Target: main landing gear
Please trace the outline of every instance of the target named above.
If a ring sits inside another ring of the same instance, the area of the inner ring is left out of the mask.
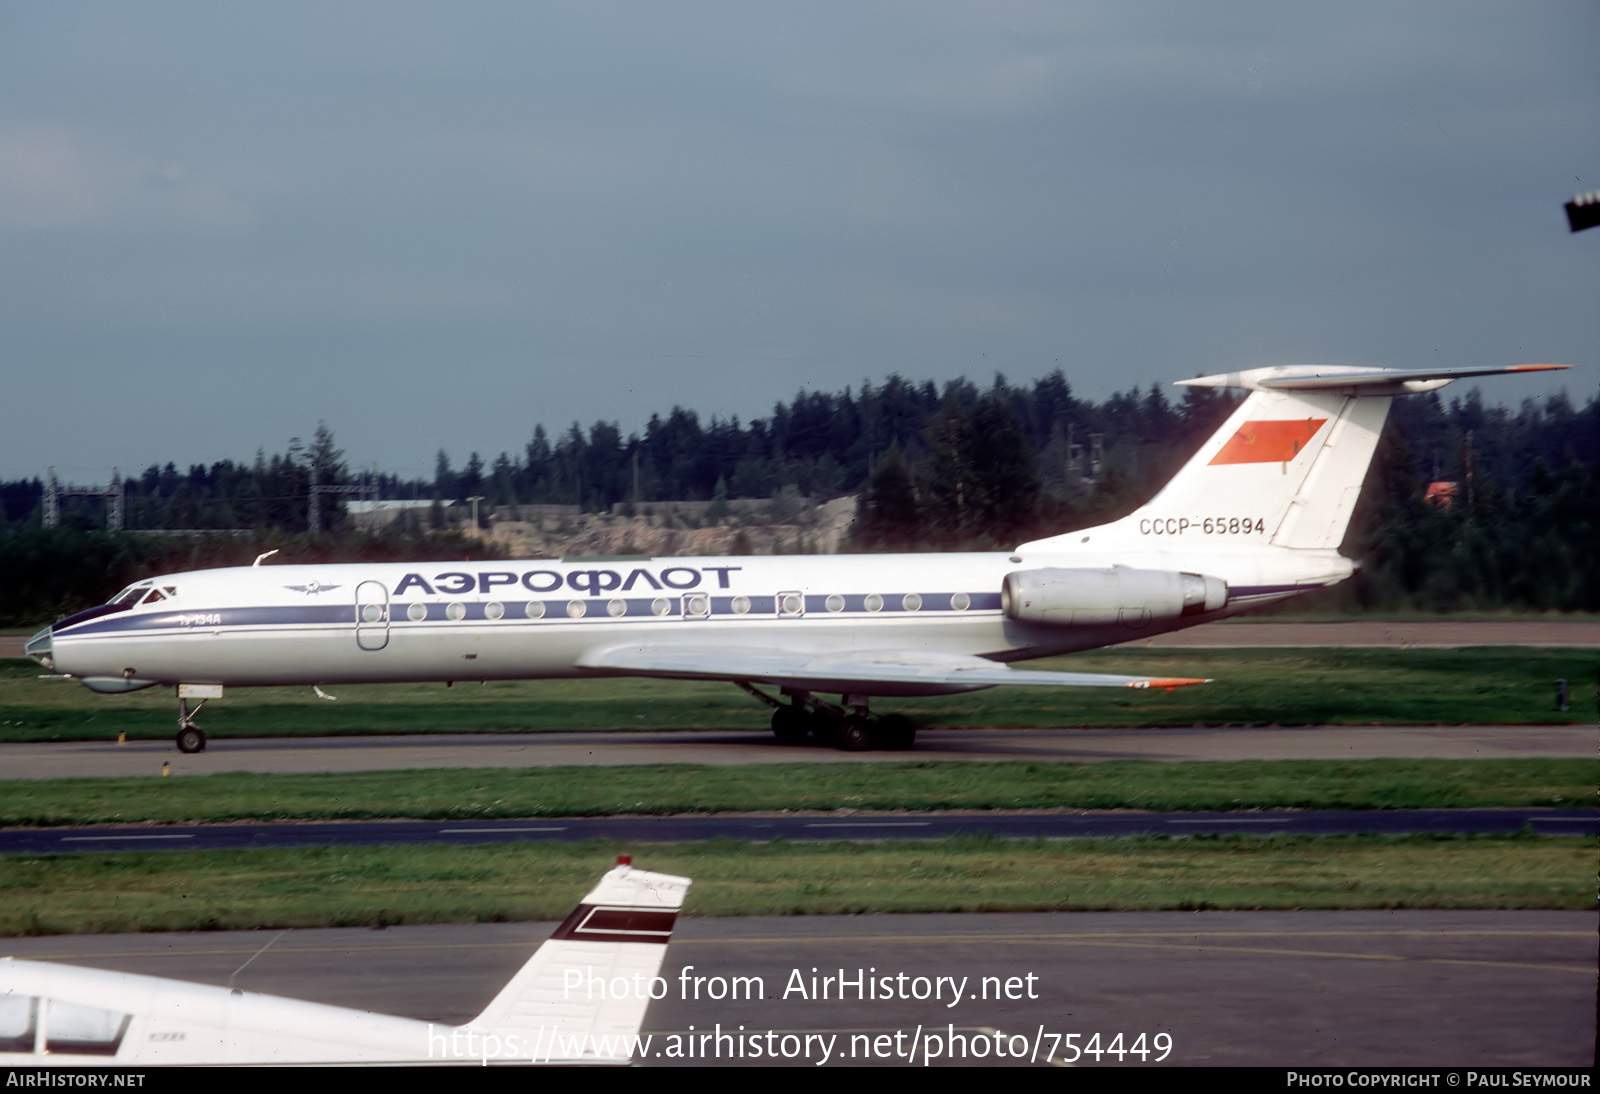
[[[911,748],[915,738],[915,726],[908,717],[897,713],[881,716],[870,716],[866,696],[848,695],[842,697],[842,706],[826,702],[808,691],[784,688],[781,693],[789,699],[787,703],[768,695],[747,682],[735,681],[736,685],[773,708],[772,725],[775,738],[781,744],[797,745],[805,742],[808,736],[845,751],[904,750]]]
[[[180,707],[176,743],[180,752],[190,754],[202,752],[206,746],[206,735],[193,720],[207,701],[202,698],[191,713],[188,704],[189,700],[182,696],[179,700]]]

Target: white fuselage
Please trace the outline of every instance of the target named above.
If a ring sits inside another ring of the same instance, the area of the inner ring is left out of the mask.
[[[79,621],[58,622],[52,634],[54,670],[82,678],[135,683],[250,685],[553,678],[593,674],[579,663],[588,650],[604,644],[670,645],[679,640],[818,654],[893,649],[1019,660],[1104,646],[1221,617],[1349,575],[1350,563],[1333,552],[1165,549],[1109,554],[1088,546],[1070,556],[996,553],[502,561],[263,566],[192,572],[148,581],[163,598]],[[1174,620],[1061,627],[1017,622],[1002,611],[1000,589],[1007,573],[1051,566],[1100,568],[1118,565],[1203,572],[1225,579],[1230,591],[1226,608]]]

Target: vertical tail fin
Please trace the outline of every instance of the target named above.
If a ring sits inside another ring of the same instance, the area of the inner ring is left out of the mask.
[[[1392,400],[1388,395],[1362,399],[1339,391],[1279,392],[1254,391],[1155,498],[1123,522],[1143,538],[1180,530],[1208,535],[1218,542],[1329,549],[1337,548],[1342,540]]]
[[[538,1052],[539,1059],[626,1062],[651,997],[650,988],[663,963],[668,942],[691,879],[636,870],[623,858],[594,888],[468,1028],[481,1036],[515,1037],[521,1045],[549,1047],[553,1052]]]
[[[1403,370],[1279,366],[1179,382],[1186,385],[1242,388],[1251,394],[1151,501],[1129,516],[1097,530],[1098,543],[1148,547],[1202,541],[1213,546],[1257,546],[1333,550],[1342,542],[1390,405],[1396,395],[1432,390],[1461,377],[1566,367],[1554,365],[1521,365],[1502,368]],[[1078,540],[1079,532],[1022,545],[1021,549],[1061,549]]]

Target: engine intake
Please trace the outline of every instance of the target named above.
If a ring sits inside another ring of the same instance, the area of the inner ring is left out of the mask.
[[[1156,622],[1218,610],[1226,605],[1228,597],[1226,581],[1210,575],[1113,567],[1100,569],[1048,568],[1008,573],[1002,585],[1002,609],[1011,618],[1023,622],[1071,626],[1083,626],[1119,623],[1137,630]]]

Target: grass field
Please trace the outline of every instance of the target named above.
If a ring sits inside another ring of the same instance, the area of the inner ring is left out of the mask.
[[[17,825],[368,817],[468,818],[806,809],[824,810],[1114,808],[1198,810],[1593,804],[1600,763],[1593,759],[1493,761],[1395,760],[1204,763],[778,764],[736,768],[640,767],[25,781],[1,783],[0,824]],[[1535,838],[1246,837],[1017,842],[964,838],[932,844],[705,844],[652,846],[639,865],[695,877],[688,910],[702,915],[1190,908],[1592,907],[1594,884],[1592,840]],[[527,843],[478,847],[434,846],[0,857],[0,934],[541,919],[558,917],[618,847]],[[1056,669],[1213,677],[1218,682],[1173,693],[1012,688],[892,704],[927,726],[1058,726],[1568,723],[1593,721],[1592,651],[1481,648],[1464,650],[1113,650],[1042,663]],[[297,689],[238,689],[206,708],[203,724],[211,736],[762,727],[766,712],[729,686],[646,680],[592,680],[444,686],[338,687],[334,704]],[[163,691],[99,697],[65,680],[41,680],[31,661],[0,662],[0,741],[171,736],[176,702]],[[1559,716],[1551,702],[1557,677],[1574,682],[1574,710]]]
[[[1241,837],[1096,841],[1007,841],[961,838],[932,843],[743,844],[728,842],[654,845],[638,856],[639,866],[693,877],[686,912],[701,915],[1188,909],[1401,908],[1592,908],[1594,857],[1588,841],[1538,838]],[[305,849],[0,857],[0,935],[559,919],[618,848],[598,843]]]
[[[1214,683],[1167,692],[1120,689],[997,688],[965,695],[912,700],[879,700],[877,710],[903,710],[921,725],[955,727],[1113,727],[1218,725],[1411,724],[1567,724],[1594,720],[1593,698],[1586,690],[1597,664],[1594,651],[1508,647],[1457,650],[1337,649],[1154,650],[1120,648],[1031,663],[1030,668],[1212,678]],[[235,689],[206,707],[201,723],[213,737],[625,729],[648,730],[752,728],[767,725],[767,711],[729,685],[645,679],[589,680],[332,687],[339,702],[320,701],[308,688]],[[119,696],[96,695],[68,680],[42,679],[32,661],[0,661],[0,741],[112,739],[121,731],[133,739],[168,738],[175,729],[176,703],[166,688]],[[1559,677],[1573,682],[1573,710],[1556,712],[1553,685]]]
[[[1222,811],[1244,809],[1362,809],[1542,806],[1572,808],[1592,804],[1600,776],[1600,760],[1528,758],[1490,762],[1473,760],[1246,761],[1179,764],[1139,761],[1076,764],[1028,762],[910,762],[890,764],[777,764],[711,768],[691,764],[513,769],[459,769],[302,775],[219,774],[210,776],[25,780],[5,784],[0,824],[12,826],[394,818],[468,819],[823,810],[1135,809],[1157,811]]]

